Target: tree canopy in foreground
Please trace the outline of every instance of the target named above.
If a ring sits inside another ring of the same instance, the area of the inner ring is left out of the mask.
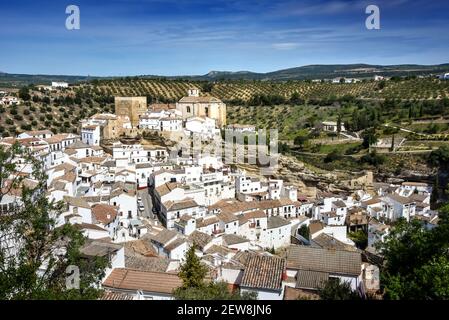
[[[20,198],[13,206],[5,212],[0,212],[0,299],[97,299],[101,293],[98,287],[103,276],[107,262],[102,258],[89,259],[81,255],[80,250],[86,239],[79,230],[68,224],[57,226],[57,218],[64,210],[62,204],[49,201],[46,195],[46,178],[42,163],[17,144],[7,148],[0,146],[0,200],[14,191],[19,191]],[[77,266],[80,272],[79,287],[75,288],[66,286],[67,266]],[[26,184],[23,175],[17,174],[23,171],[23,165],[14,161],[18,158],[22,158],[24,164],[28,164],[32,170],[33,185]]]
[[[380,244],[379,248],[385,258],[385,262],[381,269],[381,282],[384,288],[384,299],[407,300],[444,300],[449,299],[449,204],[440,209],[438,226],[432,228],[428,228],[416,219],[409,222],[400,220],[387,238],[385,242]]]
[[[257,294],[245,292],[231,291],[226,283],[222,281],[218,282],[206,281],[208,269],[195,254],[195,248],[193,245],[186,254],[186,259],[180,270],[179,276],[183,281],[183,285],[174,291],[175,298],[179,300],[257,300]]]

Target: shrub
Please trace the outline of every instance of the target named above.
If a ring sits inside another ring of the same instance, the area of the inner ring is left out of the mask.
[[[32,125],[26,124],[22,124],[20,128],[23,130],[28,131],[32,129],[31,126]]]
[[[328,154],[327,155],[324,159],[324,162],[327,163],[333,162],[341,159],[342,156],[341,155],[336,149]]]
[[[378,154],[374,151],[369,154],[365,155],[360,159],[361,163],[366,163],[377,167],[378,166],[384,164],[386,160],[386,157]]]

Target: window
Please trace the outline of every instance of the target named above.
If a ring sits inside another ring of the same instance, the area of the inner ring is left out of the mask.
[[[186,110],[187,108],[186,112],[187,110],[187,113],[189,113],[191,112],[190,106],[187,106]]]

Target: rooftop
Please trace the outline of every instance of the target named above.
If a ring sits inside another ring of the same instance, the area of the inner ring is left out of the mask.
[[[133,291],[141,290],[147,292],[153,292],[171,295],[174,290],[182,285],[182,281],[176,274],[159,272],[143,271],[125,268],[115,268],[103,283],[103,286],[107,288],[112,288],[124,290],[135,290]]]
[[[361,254],[357,252],[321,248],[317,248],[309,246],[299,246],[293,245],[289,247],[287,254],[287,267],[293,269],[326,272],[336,274],[340,274],[358,276],[361,272]]]
[[[285,259],[278,257],[255,254],[251,254],[246,264],[240,286],[245,287],[269,290],[275,290],[277,291],[282,290],[282,281],[286,266]]]

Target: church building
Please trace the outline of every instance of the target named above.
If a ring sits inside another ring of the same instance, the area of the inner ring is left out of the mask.
[[[222,127],[226,125],[226,105],[220,99],[210,96],[200,96],[200,90],[195,88],[188,89],[188,96],[180,99],[176,104],[176,109],[181,111],[183,120],[193,117],[208,117],[216,120],[217,126]]]

